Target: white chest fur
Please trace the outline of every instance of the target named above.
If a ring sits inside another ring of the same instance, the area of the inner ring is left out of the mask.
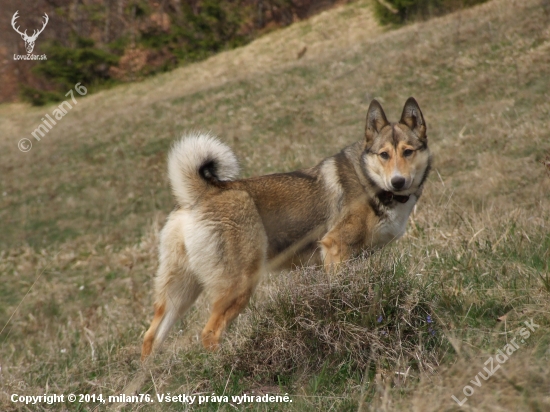
[[[375,230],[375,246],[383,246],[401,237],[405,232],[408,219],[417,201],[417,197],[415,195],[411,195],[409,199],[406,203],[396,203],[393,207],[386,212],[386,216],[381,219]]]

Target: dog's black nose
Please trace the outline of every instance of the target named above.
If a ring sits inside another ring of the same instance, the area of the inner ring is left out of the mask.
[[[401,177],[394,177],[391,179],[391,183],[394,188],[398,190],[402,189],[404,186],[406,181],[405,178]]]

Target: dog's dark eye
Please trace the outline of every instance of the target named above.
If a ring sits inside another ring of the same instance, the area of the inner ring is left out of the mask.
[[[413,154],[413,150],[409,149],[405,149],[407,150],[404,150],[403,155],[404,157],[408,157],[412,155]]]
[[[380,153],[380,156],[381,158],[386,160],[389,159],[389,154],[387,152],[384,152]]]

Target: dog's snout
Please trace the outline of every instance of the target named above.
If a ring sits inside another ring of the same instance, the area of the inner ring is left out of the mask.
[[[391,179],[391,183],[393,187],[397,190],[399,190],[403,188],[405,184],[406,180],[405,178],[400,176],[396,176]]]

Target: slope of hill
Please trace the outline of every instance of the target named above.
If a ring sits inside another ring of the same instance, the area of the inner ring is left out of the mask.
[[[492,2],[420,24],[385,32],[375,25],[368,2],[358,1],[273,33],[241,48],[166,74],[85,97],[75,93],[76,104],[38,142],[30,135],[57,106],[0,105],[0,249],[0,377],[2,410],[25,410],[10,400],[11,394],[73,393],[115,395],[124,392],[190,394],[289,393],[293,404],[270,405],[271,410],[457,410],[453,396],[476,410],[546,410],[549,406],[549,342],[550,179],[542,162],[549,152],[550,18],[538,0]],[[173,204],[167,182],[165,156],[171,142],[188,129],[211,130],[235,148],[246,176],[307,167],[363,136],[365,112],[372,97],[380,100],[391,120],[396,120],[405,99],[414,95],[423,109],[435,158],[434,171],[404,239],[367,259],[357,259],[332,278],[312,269],[266,276],[249,308],[229,331],[219,354],[203,353],[197,342],[207,304],[203,299],[175,330],[164,348],[145,369],[139,363],[140,340],[151,317],[151,286],[155,269],[158,230]],[[475,380],[488,358],[504,348],[532,318],[538,326],[491,378]],[[133,403],[123,410],[162,410],[162,405]],[[234,410],[232,405],[211,403],[200,406],[210,410]],[[24,154],[16,147],[23,137],[32,141],[32,149]],[[56,404],[51,410],[94,408]],[[246,408],[265,411],[265,404],[250,404]]]

